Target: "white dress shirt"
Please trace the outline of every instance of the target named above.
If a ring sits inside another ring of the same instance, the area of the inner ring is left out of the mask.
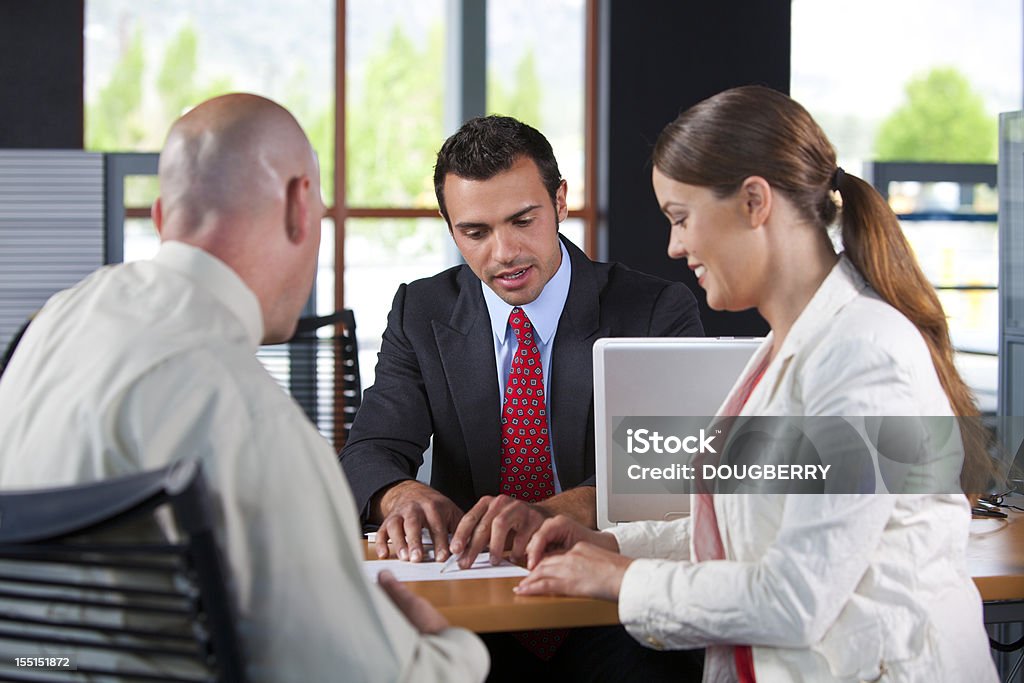
[[[963,494],[897,495],[792,495],[743,494],[714,496],[715,510],[726,561],[693,562],[690,520],[636,523],[613,528],[623,554],[638,558],[626,571],[619,596],[619,617],[633,636],[653,647],[689,648],[722,645],[751,645],[757,683],[853,681],[987,682],[997,680],[983,625],[981,599],[966,569],[965,553],[971,512]],[[923,338],[913,324],[871,290],[844,256],[808,303],[741,411],[741,415],[848,416],[949,416],[953,414]],[[735,680],[731,649],[709,647],[703,680],[716,682]],[[725,403],[764,360],[774,341],[771,335],[750,361]]]
[[[182,457],[198,456],[212,495],[219,542],[227,560],[243,656],[252,681],[475,681],[485,676],[489,657],[478,637],[454,627],[436,636],[421,636],[378,587],[365,580],[361,567],[364,557],[357,512],[332,448],[253,356],[264,332],[258,299],[228,266],[205,252],[181,243],[167,242],[153,260],[103,268],[73,288],[56,294],[33,321],[0,384],[0,486],[5,489],[53,486],[97,480],[158,467]]]
[[[552,414],[550,408],[550,384],[551,360],[555,335],[571,284],[571,263],[566,249],[559,239],[561,254],[561,264],[535,301],[519,306],[526,314],[536,332],[534,338],[541,355],[546,413],[550,422]],[[481,281],[481,286],[492,328],[495,353],[499,396],[504,397],[513,357],[518,348],[518,341],[508,321],[513,307],[502,299]],[[558,479],[554,456],[557,446],[553,438],[553,428],[549,423],[549,441],[556,494],[561,492],[562,488]]]

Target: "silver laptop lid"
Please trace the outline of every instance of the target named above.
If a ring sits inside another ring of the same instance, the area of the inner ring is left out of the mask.
[[[754,352],[763,342],[763,338],[605,338],[597,341],[594,346],[595,454],[598,528],[603,529],[618,523],[640,520],[671,519],[689,514],[689,495],[684,493],[647,493],[616,491],[613,477],[616,467],[624,470],[627,464],[613,462],[616,448],[613,433],[623,418],[634,416],[714,416]]]

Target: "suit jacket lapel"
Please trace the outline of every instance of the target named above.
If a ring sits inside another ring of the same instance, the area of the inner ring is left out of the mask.
[[[555,458],[560,482],[578,482],[584,479],[584,458],[580,453],[585,447],[591,423],[588,417],[592,410],[593,396],[593,368],[592,351],[595,340],[609,335],[609,330],[600,326],[600,289],[592,263],[577,247],[563,239],[569,254],[572,271],[571,284],[555,337],[550,370],[551,418]]]
[[[464,440],[472,476],[474,491],[478,496],[498,492],[501,451],[500,444],[500,405],[497,384],[497,373],[491,329],[485,303],[480,290],[481,283],[467,266],[459,273],[460,292],[448,325],[436,320],[432,323],[437,346]]]

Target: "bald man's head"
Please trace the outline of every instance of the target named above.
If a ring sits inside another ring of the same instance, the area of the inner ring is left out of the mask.
[[[182,241],[207,251],[233,269],[258,297],[263,315],[264,341],[281,341],[290,337],[313,283],[320,240],[320,222],[324,213],[315,154],[301,127],[287,110],[266,98],[248,94],[231,94],[208,100],[181,117],[170,130],[159,164],[160,196],[153,206],[153,218],[162,240]]]
[[[250,94],[229,94],[203,102],[183,116],[172,126],[160,157],[159,172],[163,221],[170,233],[162,232],[165,238],[183,238],[211,225],[211,221],[226,218],[246,220],[261,216],[283,201],[288,179],[302,175],[314,175],[316,162],[311,146],[298,123],[286,109],[268,99]]]

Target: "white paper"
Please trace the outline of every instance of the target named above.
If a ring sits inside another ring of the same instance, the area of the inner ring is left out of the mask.
[[[424,545],[432,545],[433,541],[428,529],[421,529],[421,543]],[[376,542],[377,538],[377,532],[367,532],[365,535],[367,541],[372,544]],[[452,537],[452,534],[448,534],[448,540],[450,541]]]
[[[399,581],[421,581],[513,577],[524,577],[529,573],[526,569],[513,564],[506,560],[497,566],[490,565],[489,553],[485,552],[480,554],[469,569],[454,569],[443,574],[439,573],[444,563],[434,562],[413,563],[399,560],[371,560],[363,563],[364,573],[372,581],[376,581],[379,572],[386,569],[392,572]]]

